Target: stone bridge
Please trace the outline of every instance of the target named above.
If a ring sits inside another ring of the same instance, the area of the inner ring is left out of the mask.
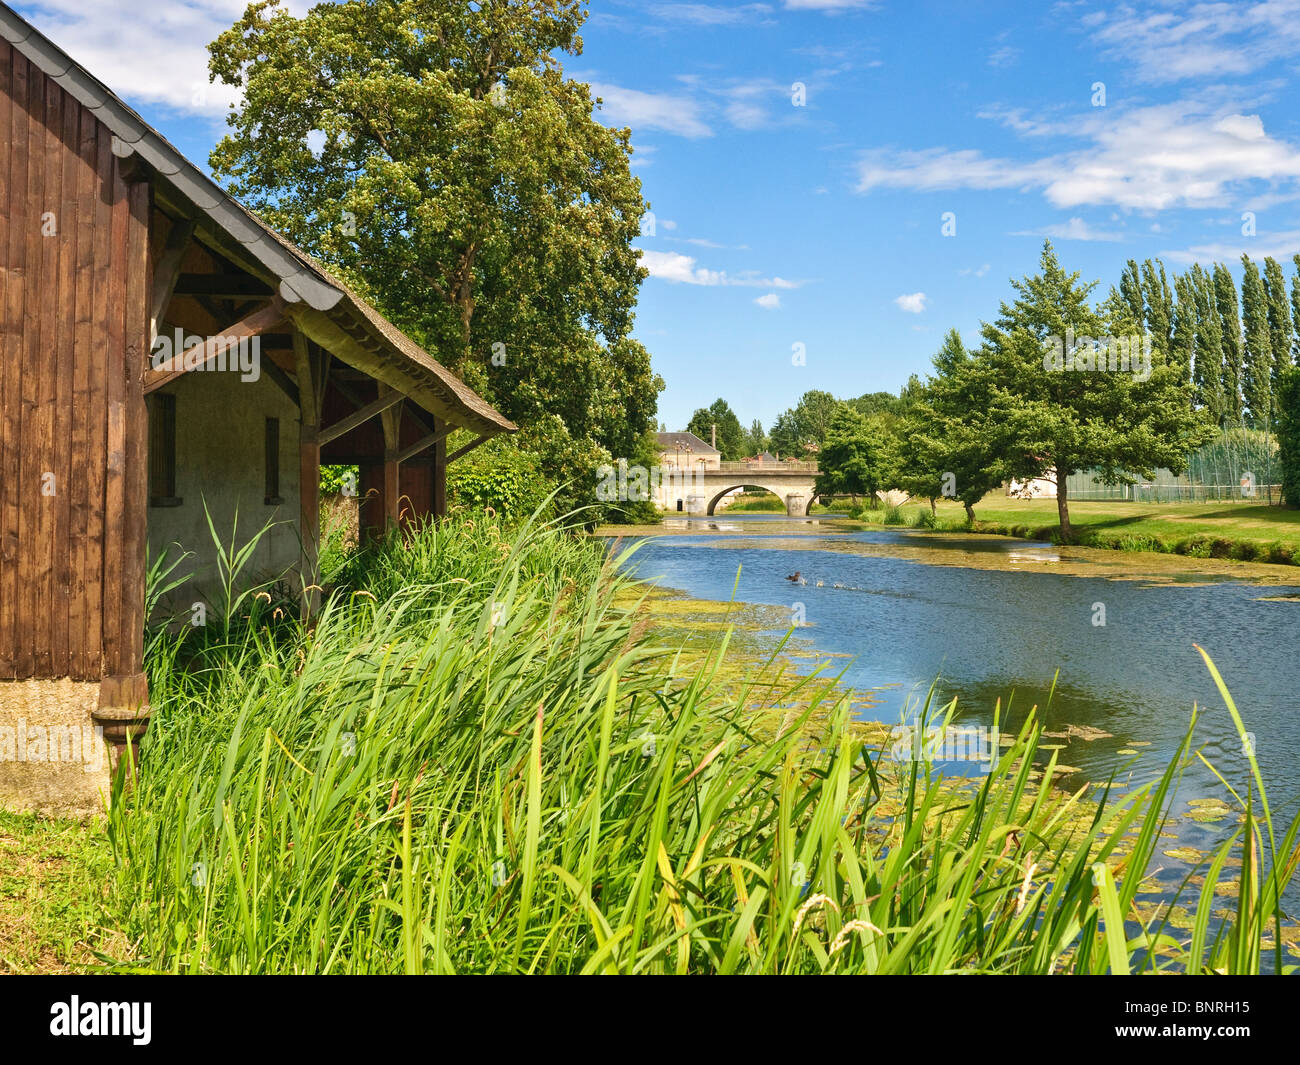
[[[718,469],[698,469],[690,471],[685,484],[667,493],[666,507],[669,512],[677,510],[694,515],[714,515],[717,504],[726,494],[738,488],[759,488],[775,494],[785,505],[787,514],[791,516],[805,516],[814,497],[814,486],[819,469],[815,462],[789,462],[773,463],[721,462]]]

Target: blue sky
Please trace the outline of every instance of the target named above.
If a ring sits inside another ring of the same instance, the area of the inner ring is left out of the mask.
[[[1286,259],[1300,250],[1300,99],[1300,0],[1135,4],[789,0],[748,3],[596,0],[584,31],[585,53],[564,60],[567,72],[591,83],[604,101],[603,119],[633,128],[634,164],[654,213],[654,230],[639,241],[652,275],[643,286],[636,330],[666,382],[659,413],[669,429],[681,428],[695,408],[723,395],[744,421],[770,422],[809,388],[845,396],[898,388],[912,372],[924,373],[947,328],[955,325],[969,341],[1009,291],[1008,279],[1033,270],[1044,235],[1052,237],[1066,266],[1110,286],[1128,258],[1162,257],[1169,266],[1270,255]],[[190,0],[184,2],[45,0],[15,6],[128,100],[199,164],[222,131],[223,96],[202,86],[203,45],[240,14],[240,0]],[[955,236],[942,233],[945,212],[955,215]],[[807,353],[802,366],[791,360],[796,343]]]

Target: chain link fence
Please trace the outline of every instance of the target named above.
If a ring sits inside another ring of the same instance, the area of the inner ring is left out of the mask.
[[[1269,504],[1281,502],[1280,467],[1277,442],[1274,436],[1261,430],[1239,428],[1226,431],[1191,455],[1185,473],[1177,476],[1166,469],[1157,470],[1153,478],[1144,478],[1131,485],[1108,485],[1101,482],[1096,473],[1090,471],[1073,474],[1066,480],[1070,499],[1145,502],[1211,502],[1251,500]]]

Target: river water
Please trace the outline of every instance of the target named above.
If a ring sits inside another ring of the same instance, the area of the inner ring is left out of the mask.
[[[862,529],[833,519],[748,515],[666,522],[666,535],[647,540],[632,559],[636,575],[697,597],[769,604],[788,609],[798,638],[814,650],[852,656],[832,661],[850,687],[873,691],[879,703],[865,714],[892,724],[909,718],[935,682],[942,703],[956,697],[963,724],[992,725],[995,702],[1002,699],[1005,732],[1036,705],[1047,731],[1102,730],[1104,738],[1059,737],[1059,761],[1078,770],[1061,779],[1067,785],[1111,778],[1126,786],[1159,776],[1184,737],[1194,704],[1199,710],[1194,746],[1244,795],[1249,768],[1238,733],[1194,645],[1204,647],[1220,669],[1251,734],[1279,832],[1300,805],[1300,581],[1285,568],[1070,549],[999,537]],[[1189,798],[1232,798],[1207,768],[1195,761],[1186,771],[1172,810],[1187,815]],[[1185,823],[1177,828],[1178,842],[1206,848],[1237,826],[1234,818],[1220,824]]]

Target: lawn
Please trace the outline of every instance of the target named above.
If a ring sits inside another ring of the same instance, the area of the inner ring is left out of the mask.
[[[1214,557],[1289,564],[1300,564],[1300,510],[1251,502],[1231,503],[1141,503],[1110,501],[1079,501],[1069,504],[1076,542],[1091,546],[1133,550],[1173,552],[1198,557]],[[975,506],[975,531],[1054,540],[1060,529],[1055,499],[1020,500],[992,493]],[[966,529],[963,506],[954,501],[939,501],[936,529]],[[901,507],[900,524],[918,525],[928,518],[929,504],[922,500]],[[879,512],[865,512],[865,520],[880,520]]]
[[[110,845],[100,826],[0,812],[0,973],[63,973],[81,971],[99,963],[95,953],[107,950],[120,957],[128,952],[123,938],[105,930],[104,902],[113,867]]]

